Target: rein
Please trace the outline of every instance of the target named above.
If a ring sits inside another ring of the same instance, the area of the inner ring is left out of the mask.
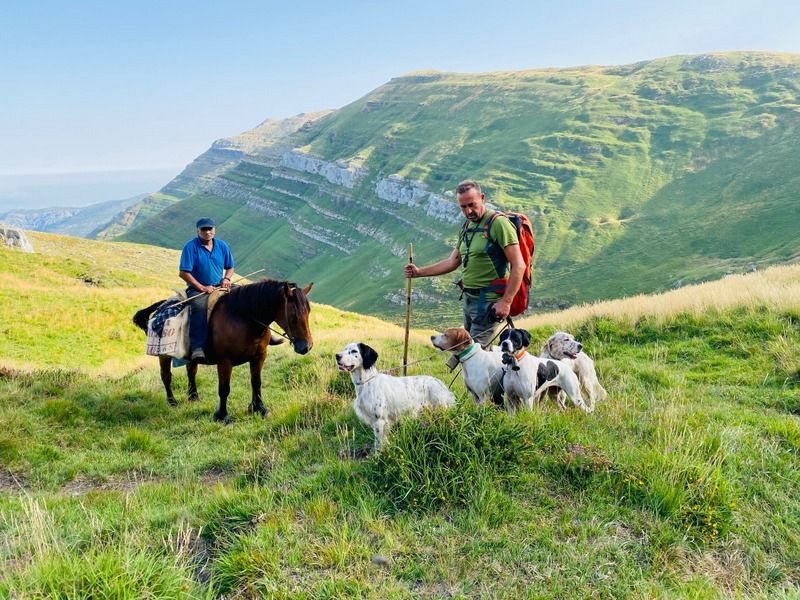
[[[239,313],[242,316],[254,322],[268,330],[284,338],[293,344],[296,338],[295,338],[287,333],[282,332],[275,329],[270,325],[263,322],[250,315]],[[284,321],[288,323],[288,300],[284,297]],[[260,272],[258,270],[254,273]],[[229,293],[229,291],[225,293]]]
[[[290,343],[294,343],[295,338],[285,333],[279,331],[257,319],[249,315],[243,315],[246,317],[270,331],[284,338],[290,342]],[[288,301],[284,300],[284,312],[285,322],[288,322]]]

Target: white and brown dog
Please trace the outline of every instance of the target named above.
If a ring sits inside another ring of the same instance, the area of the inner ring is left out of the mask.
[[[607,397],[607,392],[600,383],[596,372],[594,362],[583,350],[583,346],[571,334],[563,332],[556,332],[544,344],[540,354],[541,358],[550,358],[562,361],[570,366],[577,376],[590,404],[594,406],[596,401],[603,401]]]
[[[431,336],[431,344],[438,349],[450,351],[458,360],[462,367],[462,376],[467,389],[476,403],[483,404],[488,400],[492,400],[495,404],[503,406],[502,369],[502,352],[496,347],[488,351],[483,349],[479,343],[475,342],[464,327],[447,328],[442,334]]]
[[[377,351],[365,344],[353,342],[347,345],[341,352],[336,354],[336,362],[339,370],[349,372],[356,391],[356,397],[353,404],[356,414],[364,423],[372,428],[375,436],[375,449],[379,450],[386,442],[390,426],[405,414],[415,415],[425,408],[444,408],[452,406],[455,402],[455,397],[442,382],[431,376],[396,377],[381,373],[374,366],[378,357]]]
[[[519,329],[506,329],[500,336],[504,367],[503,385],[505,390],[508,412],[513,413],[523,406],[531,410],[545,391],[553,387],[557,387],[564,391],[576,406],[588,413],[593,411],[595,407],[584,404],[577,377],[570,367],[561,361],[536,357],[526,352],[530,342],[530,335],[527,331]],[[563,399],[559,400],[559,408],[564,409]]]

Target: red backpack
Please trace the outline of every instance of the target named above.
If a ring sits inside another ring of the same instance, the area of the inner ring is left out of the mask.
[[[494,219],[499,215],[506,216],[515,228],[518,237],[520,249],[525,266],[521,284],[511,303],[509,316],[514,317],[523,313],[528,309],[530,287],[532,282],[532,273],[531,266],[534,253],[534,236],[531,222],[527,216],[521,213],[495,211],[481,228],[486,239],[486,251],[490,258],[498,275],[484,290],[504,294],[508,281],[504,276],[508,263],[502,248],[496,244],[489,234]],[[469,228],[470,221],[465,221],[462,230],[462,235],[476,230]]]

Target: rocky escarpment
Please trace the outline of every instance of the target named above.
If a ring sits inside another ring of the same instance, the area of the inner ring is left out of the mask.
[[[376,184],[375,190],[378,197],[384,200],[424,210],[426,215],[434,219],[448,223],[455,223],[461,221],[460,212],[453,200],[448,200],[429,191],[425,183],[404,178],[397,175],[390,175],[389,177],[379,179]]]
[[[25,252],[34,252],[33,246],[28,239],[23,230],[0,222],[0,245],[21,250]]]
[[[362,167],[346,163],[345,161],[338,161],[334,163],[315,157],[296,152],[287,152],[281,156],[281,166],[294,170],[319,175],[323,177],[330,183],[350,189],[354,188],[369,172]]]

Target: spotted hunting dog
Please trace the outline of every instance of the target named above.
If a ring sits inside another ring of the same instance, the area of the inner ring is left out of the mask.
[[[356,391],[353,407],[360,420],[372,428],[375,436],[375,449],[379,450],[386,442],[390,427],[405,414],[415,415],[425,408],[444,408],[452,406],[455,402],[455,397],[442,382],[431,376],[396,377],[381,373],[374,366],[378,357],[377,351],[365,344],[353,342],[347,345],[341,352],[336,354],[336,362],[339,370],[349,372]]]
[[[600,383],[596,372],[594,362],[583,350],[583,346],[571,334],[563,332],[556,332],[545,342],[540,353],[541,357],[559,360],[567,364],[575,373],[586,394],[589,404],[594,406],[596,401],[603,401],[607,397],[607,392]]]
[[[527,331],[519,329],[507,329],[500,336],[504,367],[503,385],[506,395],[508,412],[513,413],[523,406],[531,410],[548,388],[560,387],[576,406],[589,413],[595,408],[585,404],[581,395],[579,382],[576,375],[566,364],[556,360],[536,357],[527,352],[527,348],[530,343],[530,335]],[[563,398],[559,398],[559,408],[564,409]]]
[[[449,350],[458,360],[462,367],[462,374],[465,385],[476,403],[483,404],[488,400],[492,400],[496,405],[503,405],[502,370],[502,353],[496,347],[488,351],[483,349],[479,343],[474,342],[467,330],[462,327],[446,329],[441,335],[431,336],[431,342],[433,346],[441,350]]]

